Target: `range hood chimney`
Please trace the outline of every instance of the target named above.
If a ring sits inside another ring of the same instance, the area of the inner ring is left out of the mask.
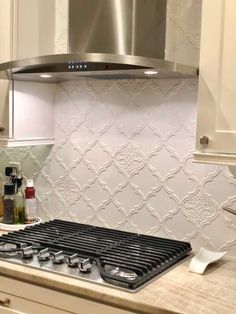
[[[166,16],[167,0],[68,0],[68,46],[66,54],[55,54],[13,61],[6,63],[0,64],[0,78],[18,80],[22,80],[59,82],[76,79],[80,77],[111,78],[142,78],[146,77],[159,78],[183,76],[197,76],[197,69],[194,67],[173,63],[165,60]]]

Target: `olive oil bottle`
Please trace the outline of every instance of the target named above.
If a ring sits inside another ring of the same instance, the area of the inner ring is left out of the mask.
[[[15,196],[15,224],[24,224],[25,220],[25,214],[24,199],[24,195],[22,191],[22,182],[23,178],[22,177],[18,177],[16,180],[16,184],[17,190]]]

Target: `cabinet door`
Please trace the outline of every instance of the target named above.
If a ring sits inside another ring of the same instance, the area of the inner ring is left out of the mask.
[[[13,109],[13,140],[22,144],[33,145],[39,143],[43,144],[52,143],[54,139],[54,89],[55,85],[53,84],[30,82],[15,81],[13,88]]]
[[[21,313],[17,311],[11,309],[5,308],[0,306],[0,313],[3,314],[22,314],[22,311]]]
[[[69,312],[62,310],[36,302],[31,301],[26,298],[19,297],[11,294],[7,294],[3,292],[0,291],[0,301],[2,301],[8,299],[9,301],[9,305],[7,306],[0,306],[0,313],[3,314],[33,314],[31,313],[40,314],[69,314]]]
[[[235,38],[236,22],[236,0],[208,0],[203,2],[202,17],[202,30],[201,41],[200,64],[199,91],[198,102],[197,139],[196,147],[197,151],[195,154],[195,160],[198,161],[215,163],[236,164],[236,80],[235,76],[236,70],[236,42]],[[209,141],[207,145],[200,145],[200,138],[203,136],[209,137]]]
[[[18,0],[14,2],[14,7],[15,12],[14,21],[16,25],[15,38],[15,55],[17,59],[32,57],[43,55],[53,54],[55,51],[55,4],[56,0],[49,0],[45,1],[39,0]]]
[[[0,63],[11,61],[13,52],[12,41],[12,19],[13,11],[12,0],[1,0],[0,3]]]
[[[11,87],[11,82],[10,82],[6,80],[0,80],[0,139],[12,137],[12,129],[10,124],[9,126],[9,113],[10,115],[9,106],[9,91]]]
[[[7,308],[26,314],[64,314],[68,313],[81,314],[133,314],[137,313],[132,311],[132,312],[107,305],[97,302],[92,301],[79,297],[66,294],[67,293],[57,292],[55,288],[53,290],[26,283],[21,281],[0,276],[0,300],[10,299],[10,304]],[[42,272],[42,276],[47,274]],[[43,282],[45,277],[41,277]],[[35,273],[32,269],[32,275]],[[0,314],[2,314],[1,310],[0,306]],[[8,312],[12,314],[16,312]],[[78,284],[79,286],[79,279]]]
[[[0,7],[0,63],[8,62],[14,59],[20,59],[57,53],[63,53],[67,51],[67,41],[62,38],[67,36],[67,19],[66,21],[67,0],[13,0],[0,0]]]
[[[12,82],[0,80],[0,127],[2,127],[0,134],[0,146],[9,147],[36,145],[46,145],[54,143],[54,91],[55,85],[51,84],[19,81]]]

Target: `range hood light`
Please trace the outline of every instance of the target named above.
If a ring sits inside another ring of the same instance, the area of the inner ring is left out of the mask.
[[[148,70],[144,72],[144,74],[149,75],[153,75],[158,74],[158,71]]]
[[[50,74],[41,74],[40,77],[43,78],[51,78],[53,76]]]

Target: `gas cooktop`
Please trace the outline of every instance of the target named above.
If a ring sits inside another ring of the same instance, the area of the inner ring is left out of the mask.
[[[131,291],[136,291],[146,283],[187,257],[191,251],[191,247],[189,243],[175,240],[156,237],[116,230],[61,220],[53,220],[51,221],[28,227],[23,230],[16,231],[0,236],[0,259],[27,266],[78,278]]]

